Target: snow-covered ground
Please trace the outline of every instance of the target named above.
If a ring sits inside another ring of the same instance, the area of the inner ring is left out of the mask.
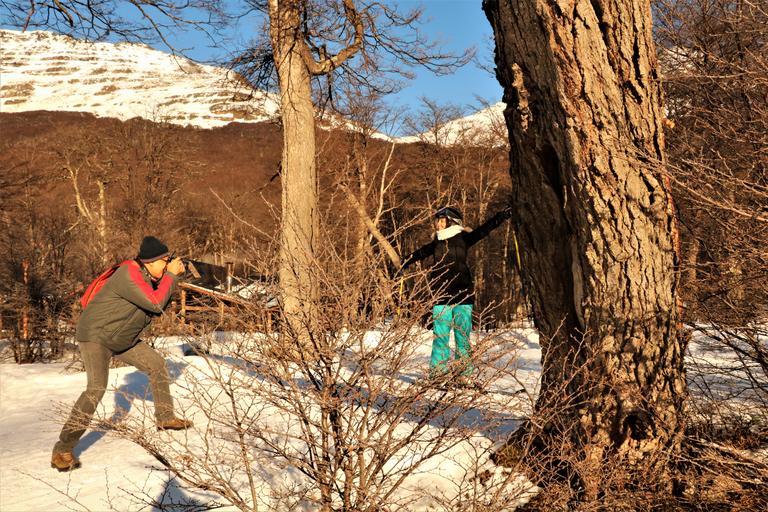
[[[0,363],[0,440],[2,463],[0,467],[0,507],[1,511],[116,510],[158,510],[150,503],[210,502],[215,496],[184,489],[145,451],[113,432],[87,431],[76,450],[84,466],[70,473],[59,473],[49,466],[52,446],[57,437],[63,416],[86,385],[85,373],[68,370],[66,361],[46,364],[19,365]],[[410,503],[408,509],[449,510],[471,482],[469,477],[484,464],[488,467],[487,456],[491,447],[509,434],[527,413],[538,382],[540,353],[537,334],[531,329],[517,329],[506,332],[473,334],[476,345],[492,339],[493,346],[509,352],[493,364],[506,365],[510,371],[493,382],[482,401],[483,410],[465,411],[467,417],[476,420],[456,427],[472,430],[471,435],[425,462],[418,471],[408,477],[391,499],[395,502]],[[226,357],[183,357],[185,340],[177,337],[159,338],[155,344],[167,355],[170,372],[174,380],[172,392],[182,411],[202,429],[206,416],[194,405],[189,393],[192,381],[201,382],[200,376],[212,371],[210,364],[226,367],[233,359]],[[121,411],[128,411],[121,421],[152,421],[152,402],[142,399],[147,393],[148,383],[145,376],[131,366],[110,370],[110,386],[97,413],[97,418],[112,418]],[[414,368],[427,369],[431,342],[431,331],[417,332],[418,345],[410,358]],[[160,443],[182,443],[194,450],[202,447],[194,429],[188,436],[183,432],[152,433]],[[288,468],[280,474],[261,475],[260,489],[264,492],[286,485],[295,475]],[[528,489],[529,485],[517,475],[498,475],[516,490]],[[392,375],[403,386],[417,386],[420,375]],[[363,338],[366,345],[375,347],[383,335],[381,331],[371,331]],[[394,465],[410,463],[405,454],[403,459],[392,461]],[[227,336],[221,337],[214,345],[226,343]]]
[[[204,504],[223,501],[214,494],[186,488],[143,449],[114,431],[98,428],[99,421],[112,420],[119,424],[152,426],[152,404],[146,377],[131,366],[110,370],[110,385],[94,422],[75,450],[84,467],[70,473],[59,473],[49,467],[51,450],[64,416],[86,384],[86,374],[68,368],[69,362],[23,365],[0,363],[0,510],[4,512],[78,510],[204,510]],[[453,417],[460,420],[446,431],[456,436],[429,457],[423,457],[447,413],[439,417],[387,463],[393,470],[419,462],[418,470],[409,474],[387,501],[407,510],[456,510],[477,492],[486,503],[496,490],[516,499],[493,503],[496,510],[511,510],[536,490],[521,476],[493,466],[486,457],[527,415],[538,390],[540,351],[537,333],[532,328],[519,328],[487,333],[473,333],[473,346],[489,348],[479,368],[481,375],[494,375],[488,388]],[[223,450],[222,438],[210,437],[213,432],[210,411],[219,407],[223,388],[213,377],[222,375],[227,384],[241,378],[245,389],[266,392],[274,382],[264,377],[270,371],[243,363],[234,350],[245,340],[262,344],[265,334],[217,333],[206,340],[212,351],[208,357],[183,355],[192,339],[177,337],[158,338],[154,343],[166,356],[173,381],[172,392],[181,412],[196,423],[190,432],[158,432],[149,427],[147,442],[180,454],[190,453],[199,458],[204,451]],[[705,388],[730,403],[735,395],[743,406],[757,398],[733,353],[712,345],[712,340],[700,332],[693,337],[686,360],[693,399]],[[311,510],[315,508],[300,490],[307,487],[307,478],[291,464],[259,453],[251,446],[252,473],[262,509]],[[410,334],[414,344],[401,373],[375,377],[391,383],[400,396],[421,388],[430,356],[431,331],[418,329]],[[262,423],[287,445],[298,439],[288,434],[299,423],[289,419],[291,407],[275,410],[275,394],[269,404],[257,393],[256,400],[242,403]],[[384,325],[361,335],[357,350],[391,349],[387,342],[393,326]],[[417,412],[398,415],[396,432],[407,431],[419,420]],[[425,403],[446,397],[440,390],[429,390],[411,405],[415,412],[423,396]],[[299,374],[295,382],[285,384],[301,397],[304,388]],[[199,396],[206,395],[211,407],[201,409]],[[762,414],[759,407],[744,408],[744,414]],[[373,413],[389,413],[386,407],[371,407]],[[243,468],[232,468],[235,483],[239,472]],[[490,478],[476,478],[488,469]],[[203,460],[214,461],[218,453]]]

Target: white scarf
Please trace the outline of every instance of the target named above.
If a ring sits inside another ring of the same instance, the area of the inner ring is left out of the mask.
[[[460,225],[453,225],[441,230],[438,230],[436,234],[438,240],[445,240],[457,235],[466,229]]]

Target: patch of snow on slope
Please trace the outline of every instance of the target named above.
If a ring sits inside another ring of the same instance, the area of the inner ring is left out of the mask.
[[[204,128],[222,126],[232,122],[259,122],[277,116],[280,104],[274,95],[252,89],[234,73],[221,68],[200,64],[137,44],[121,43],[117,44],[80,41],[64,35],[41,31],[24,32],[0,30],[0,111],[8,113],[38,110],[89,112],[100,117],[111,117],[123,120],[136,117]]]
[[[411,143],[422,142],[434,144],[441,146],[448,146],[456,144],[489,144],[495,146],[505,143],[506,135],[503,113],[506,106],[504,102],[499,102],[467,116],[452,120],[425,132],[413,135],[397,138],[396,141],[402,143]]]

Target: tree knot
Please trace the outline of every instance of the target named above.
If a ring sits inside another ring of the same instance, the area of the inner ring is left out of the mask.
[[[646,411],[639,409],[633,409],[628,412],[622,423],[622,436],[625,440],[627,436],[634,440],[639,441],[647,439],[651,436],[651,432],[654,428],[654,423],[650,414]]]

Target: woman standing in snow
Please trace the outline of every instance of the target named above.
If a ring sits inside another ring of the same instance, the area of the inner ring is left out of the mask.
[[[437,209],[434,215],[436,232],[432,241],[416,250],[405,258],[402,265],[403,270],[418,261],[432,256],[433,262],[429,271],[429,278],[432,290],[438,299],[432,310],[434,336],[429,370],[434,377],[447,375],[447,365],[450,355],[449,338],[453,329],[456,347],[455,358],[461,371],[458,384],[465,386],[474,386],[472,375],[474,369],[471,362],[470,336],[472,325],[472,312],[475,298],[473,277],[467,263],[468,250],[484,238],[494,229],[511,216],[511,211],[509,207],[496,214],[474,230],[464,227],[462,214],[458,209],[447,206]]]
[[[155,350],[138,338],[152,319],[162,313],[175,289],[178,276],[186,270],[180,258],[171,259],[167,247],[155,237],[149,236],[143,239],[137,258],[122,263],[88,302],[77,324],[76,335],[87,377],[87,387],[76,402],[53,450],[51,466],[60,471],[68,471],[80,467],[80,463],[73,453],[74,448],[82,436],[106,390],[110,359],[114,357],[137,368],[148,375],[155,407],[156,425],[159,430],[179,430],[189,428],[192,422],[175,416],[170,391],[170,381],[164,358]]]

